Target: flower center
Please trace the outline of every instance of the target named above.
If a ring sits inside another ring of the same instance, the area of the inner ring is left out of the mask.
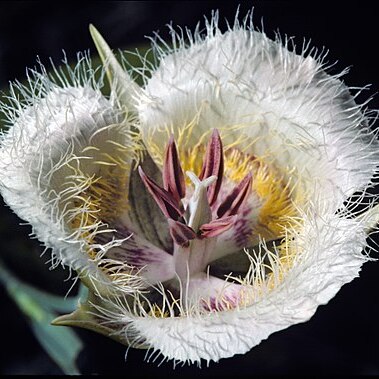
[[[162,174],[163,180],[163,187],[160,186],[139,167],[139,173],[144,184],[163,213],[167,218],[171,236],[174,243],[174,250],[175,270],[180,279],[185,282],[188,278],[200,272],[204,272],[209,262],[211,252],[218,236],[230,229],[249,194],[251,190],[252,174],[247,174],[223,199],[219,199],[220,190],[222,185],[224,168],[224,158],[222,142],[218,130],[214,129],[206,151],[201,172],[197,175],[191,171],[187,171],[187,175],[193,184],[193,191],[188,192],[185,183],[183,171],[178,157],[178,153],[174,139],[170,138],[166,151]]]

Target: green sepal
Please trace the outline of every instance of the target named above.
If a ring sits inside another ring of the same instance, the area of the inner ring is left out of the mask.
[[[89,30],[94,42],[102,62],[105,67],[108,80],[113,93],[116,95],[116,98],[120,106],[126,108],[127,111],[134,111],[135,106],[134,105],[133,96],[141,90],[139,86],[134,82],[126,71],[122,67],[118,61],[107,43],[95,27],[90,23]]]
[[[114,310],[110,302],[106,302],[89,289],[87,299],[83,302],[79,302],[78,307],[74,312],[60,316],[54,319],[51,324],[55,326],[66,326],[83,328],[100,334],[110,338],[124,345],[129,346],[130,344],[125,335],[116,327],[114,329],[105,325],[101,317],[96,315],[100,314],[96,307],[100,307],[104,309],[111,308]],[[133,344],[133,348],[148,348],[142,344],[141,344]]]

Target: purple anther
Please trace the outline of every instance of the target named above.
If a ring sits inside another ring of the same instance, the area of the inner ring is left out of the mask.
[[[231,192],[224,200],[219,206],[217,210],[217,216],[220,218],[224,216],[236,215],[239,209],[250,193],[252,180],[252,175],[250,172]]]
[[[215,237],[223,233],[229,229],[233,225],[235,218],[235,216],[227,216],[222,218],[221,218],[211,221],[210,223],[204,224],[200,227],[201,237],[202,238],[206,238]]]
[[[189,241],[194,239],[196,238],[196,234],[193,229],[186,225],[178,221],[172,220],[173,219],[168,219],[170,234],[173,239],[175,243],[183,247],[188,247],[189,243]]]
[[[220,189],[223,177],[224,165],[223,152],[223,148],[221,139],[217,129],[214,129],[210,140],[207,147],[205,158],[203,164],[202,170],[199,176],[199,179],[202,180],[209,177],[213,175],[217,176],[217,180],[213,184],[209,186],[207,192],[209,204],[212,206],[216,200]]]
[[[185,195],[185,182],[183,173],[179,159],[177,150],[173,135],[171,136],[166,150],[165,159],[163,166],[163,179],[164,189],[174,196],[178,203]]]
[[[179,201],[176,200],[173,195],[160,186],[146,175],[140,165],[138,169],[141,178],[145,186],[152,196],[156,202],[159,207],[167,218],[172,218],[170,219],[176,220],[182,216],[183,212],[181,209]]]

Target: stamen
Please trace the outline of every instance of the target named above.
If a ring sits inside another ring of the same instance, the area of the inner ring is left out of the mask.
[[[185,184],[183,172],[180,164],[177,150],[175,142],[173,136],[171,136],[166,150],[165,161],[163,167],[163,179],[164,189],[174,196],[178,203],[185,195]]]
[[[235,216],[228,216],[221,218],[211,221],[210,223],[204,224],[200,227],[201,237],[202,238],[208,238],[215,237],[223,233],[229,229],[230,229],[234,222],[235,218]]]
[[[217,129],[214,129],[210,140],[207,147],[205,158],[203,164],[202,170],[199,176],[200,180],[207,178],[211,176],[216,176],[217,180],[207,190],[209,203],[212,206],[216,200],[222,183],[224,167],[223,148],[221,139]]]
[[[186,225],[178,221],[175,221],[171,219],[168,219],[170,233],[175,243],[183,247],[188,247],[189,243],[189,241],[194,239],[196,238],[196,234],[193,229]]]
[[[238,211],[247,197],[251,189],[252,178],[252,174],[250,172],[231,192],[224,200],[219,206],[217,210],[217,216],[220,218],[224,216],[236,215]]]
[[[145,174],[140,165],[138,169],[141,178],[144,184],[166,217],[174,220],[178,220],[182,216],[183,212],[180,208],[180,204],[169,192],[162,188]]]
[[[212,220],[211,202],[216,200],[220,189],[223,172],[223,155],[221,139],[218,132],[215,128],[209,141],[202,171],[199,177],[191,171],[186,172],[194,186],[194,191],[188,201],[185,212],[181,200],[185,195],[186,190],[183,172],[179,160],[178,153],[173,136],[171,136],[166,150],[165,160],[162,172],[164,188],[161,187],[144,173],[143,169],[139,167],[139,173],[143,182],[168,220],[170,234],[175,244],[181,247],[188,247],[190,240],[216,237],[229,229],[233,224],[237,213],[248,195],[251,188],[252,174],[248,174],[231,192],[217,208],[217,220]],[[220,176],[212,175],[217,172]]]

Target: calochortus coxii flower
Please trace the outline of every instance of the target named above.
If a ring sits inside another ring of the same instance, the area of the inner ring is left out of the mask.
[[[13,83],[10,95],[1,106],[10,126],[2,136],[0,155],[0,190],[8,205],[23,219],[30,223],[36,236],[51,250],[54,265],[61,263],[73,270],[89,289],[89,296],[73,314],[60,316],[54,323],[89,328],[133,347],[152,349],[166,358],[184,362],[214,361],[248,351],[274,332],[309,319],[320,305],[328,302],[344,284],[357,277],[363,263],[370,259],[364,251],[368,233],[376,227],[378,212],[376,207],[362,202],[379,163],[378,141],[370,126],[371,113],[355,102],[355,97],[337,75],[327,75],[323,56],[314,57],[306,47],[300,55],[292,51],[287,40],[270,40],[264,33],[254,30],[250,17],[242,25],[237,22],[224,33],[218,29],[216,13],[206,25],[205,33],[188,34],[187,42],[172,29],[172,45],[153,42],[156,63],[153,67],[146,61],[142,69],[144,83],[142,87],[133,82],[133,68],[130,73],[120,64],[96,29],[90,28],[104,67],[94,71],[87,56],[80,56],[76,68],[29,71],[28,84]],[[101,93],[104,73],[110,84],[110,94]]]

